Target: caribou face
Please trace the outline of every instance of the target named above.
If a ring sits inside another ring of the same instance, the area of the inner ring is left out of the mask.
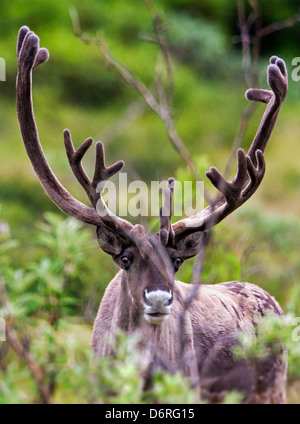
[[[175,274],[183,262],[183,260],[177,251],[170,247],[166,247],[162,245],[158,236],[149,237],[143,236],[139,243],[139,247],[135,246],[131,246],[124,250],[121,254],[114,258],[115,262],[124,270],[124,280],[127,286],[128,294],[133,303],[140,311],[143,318],[152,324],[159,324],[166,320],[171,313],[173,305],[173,291]]]

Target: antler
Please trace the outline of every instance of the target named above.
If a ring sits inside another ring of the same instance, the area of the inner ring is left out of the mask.
[[[168,187],[164,191],[164,201],[163,205],[160,209],[160,228],[159,235],[162,245],[166,246],[169,244],[170,246],[174,245],[174,232],[171,224],[172,210],[172,204],[174,191],[175,181],[172,177],[168,181]]]
[[[56,178],[46,159],[41,146],[33,110],[32,97],[32,70],[49,59],[48,50],[39,48],[39,38],[26,27],[22,27],[19,33],[17,46],[18,66],[17,89],[17,110],[20,127],[25,147],[33,167],[44,189],[53,202],[66,213],[84,222],[97,226],[98,233],[103,230],[105,234],[104,239],[111,240],[111,236],[105,231],[107,227],[124,241],[133,239],[133,227],[131,223],[112,214],[106,206],[101,196],[101,192],[106,181],[123,167],[124,163],[120,161],[109,167],[105,168],[103,143],[96,143],[96,159],[94,176],[92,180],[86,175],[81,163],[83,157],[94,141],[90,137],[75,151],[69,130],[65,130],[64,135],[66,151],[71,168],[75,176],[86,192],[94,208],[88,207],[77,200],[70,194]],[[160,239],[163,245],[171,244],[175,245],[182,236],[211,228],[244,203],[258,188],[263,178],[265,171],[264,153],[273,130],[282,104],[286,96],[288,83],[286,67],[282,60],[274,56],[270,61],[268,69],[268,84],[272,91],[257,89],[251,89],[247,91],[246,96],[249,100],[267,103],[267,107],[258,130],[247,155],[240,148],[237,153],[238,169],[235,178],[230,182],[226,181],[217,169],[212,167],[206,174],[212,183],[221,193],[217,199],[200,213],[171,225],[171,207],[173,192],[173,180],[169,179],[169,185],[166,190],[164,204],[160,213]],[[170,213],[165,214],[168,205]]]
[[[85,154],[92,144],[94,139],[90,138],[86,139],[79,148],[75,150],[71,137],[70,131],[66,129],[64,132],[64,139],[66,151],[70,166],[75,176],[84,189],[91,203],[104,223],[115,230],[119,230],[123,234],[129,234],[133,227],[133,225],[127,221],[112,214],[101,197],[101,193],[107,180],[120,171],[124,165],[124,161],[119,161],[107,168],[105,166],[105,156],[103,142],[96,142],[96,152],[95,169],[93,179],[90,180],[83,168],[81,162]]]
[[[175,235],[175,239],[178,240],[183,236],[198,231],[204,231],[214,226],[249,199],[259,186],[263,178],[265,171],[265,164],[264,153],[273,130],[281,107],[287,93],[288,83],[287,72],[284,61],[275,56],[270,59],[270,64],[268,68],[268,84],[272,91],[257,89],[249,89],[246,93],[247,100],[262,102],[268,104],[257,133],[246,156],[242,148],[237,151],[238,169],[235,178],[230,182],[226,181],[219,171],[213,166],[206,174],[212,183],[221,193],[217,200],[199,213],[190,217],[173,224],[173,228]]]
[[[129,222],[115,216],[108,210],[97,189],[98,184],[105,181],[121,169],[124,163],[120,161],[108,168],[104,164],[104,149],[102,143],[96,143],[96,161],[94,177],[91,182],[81,164],[81,160],[93,141],[90,137],[75,151],[69,131],[65,130],[64,135],[66,150],[70,165],[76,177],[85,190],[94,208],[88,207],[77,200],[70,194],[56,178],[47,161],[41,146],[33,110],[32,93],[32,70],[49,59],[48,50],[39,48],[39,38],[25,26],[20,29],[17,46],[18,66],[17,89],[17,111],[22,137],[28,155],[34,169],[46,193],[57,206],[66,213],[86,223],[100,227],[104,224],[112,229],[119,235],[126,236],[133,227]],[[101,210],[106,212],[100,217],[96,210],[99,199]]]

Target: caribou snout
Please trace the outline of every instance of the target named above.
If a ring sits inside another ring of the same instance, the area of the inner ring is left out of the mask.
[[[146,288],[143,293],[143,298],[142,302],[144,309],[144,318],[152,324],[158,324],[162,322],[167,319],[170,314],[172,310],[173,302],[173,295],[171,290],[168,291],[164,290],[158,290],[160,289],[150,291],[148,292]]]

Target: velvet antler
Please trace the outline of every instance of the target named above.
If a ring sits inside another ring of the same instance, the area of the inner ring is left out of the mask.
[[[205,174],[221,194],[218,199],[202,211],[190,217],[177,222],[173,226],[176,242],[185,235],[209,229],[218,223],[248,200],[258,188],[263,178],[265,171],[265,164],[264,153],[273,130],[281,107],[287,93],[288,83],[287,71],[283,60],[274,56],[270,60],[270,64],[268,68],[268,84],[272,91],[257,89],[251,89],[246,92],[247,99],[260,102],[267,103],[267,107],[256,135],[246,156],[242,148],[237,151],[238,169],[235,178],[230,182],[226,181],[217,169],[213,167]]]
[[[77,200],[70,194],[56,178],[46,159],[41,146],[33,110],[32,93],[32,70],[49,59],[48,50],[39,48],[39,38],[25,26],[20,29],[17,44],[18,67],[17,88],[17,112],[22,136],[25,147],[33,167],[44,189],[53,202],[66,213],[84,222],[101,228],[105,225],[123,237],[128,237],[133,227],[129,222],[115,216],[109,211],[101,197],[101,188],[99,184],[103,183],[121,169],[124,164],[121,160],[107,169],[104,164],[104,148],[102,143],[96,143],[96,160],[94,176],[92,182],[89,178],[82,167],[81,160],[93,141],[90,137],[75,151],[69,130],[65,130],[64,137],[66,150],[70,165],[76,177],[85,190],[92,204],[93,208],[88,207]],[[102,212],[101,218],[96,210],[98,205]]]

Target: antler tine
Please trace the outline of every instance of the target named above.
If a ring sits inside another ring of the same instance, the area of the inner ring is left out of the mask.
[[[252,144],[247,154],[256,165],[256,160],[255,151],[260,150],[264,153],[273,130],[282,104],[287,94],[288,84],[287,69],[284,61],[276,56],[270,58],[270,64],[268,68],[268,84],[272,91],[257,89],[248,89],[245,95],[248,100],[262,102],[262,101],[268,104],[260,125]]]
[[[83,142],[76,151],[74,147],[69,130],[64,130],[64,139],[66,151],[70,166],[75,176],[86,192],[94,208],[96,208],[100,195],[97,189],[98,184],[106,181],[118,172],[124,166],[124,162],[120,161],[107,168],[105,167],[104,156],[104,148],[103,143],[99,142],[96,145],[96,158],[94,175],[93,180],[89,178],[84,170],[81,162],[85,154],[92,144],[94,139],[89,138]]]
[[[76,151],[74,147],[69,130],[64,130],[64,139],[66,151],[70,166],[76,178],[84,189],[91,203],[96,210],[102,221],[110,227],[129,235],[133,227],[131,223],[114,215],[107,207],[101,196],[101,193],[104,187],[104,183],[110,178],[118,172],[119,172],[124,165],[124,161],[120,161],[107,168],[105,166],[105,156],[103,143],[99,142],[96,143],[96,155],[94,176],[92,180],[88,177],[83,167],[81,162],[84,156],[93,143],[93,139],[89,138],[83,142]]]
[[[265,173],[265,160],[263,154],[260,150],[255,151],[257,165],[255,165],[249,156],[246,156],[243,150],[239,149],[237,153],[238,164],[238,168],[236,176],[231,182],[226,181],[217,169],[213,167],[206,174],[214,186],[222,193],[224,201],[223,200],[224,207],[220,210],[216,209],[216,215],[214,219],[219,221],[225,217],[251,197],[259,186]],[[211,221],[208,228],[216,224],[216,221]]]
[[[250,182],[248,186],[243,190],[242,195],[244,198],[248,199],[256,190],[259,186],[264,176],[266,168],[266,165],[264,156],[261,150],[257,150],[255,154],[256,156],[256,161],[257,165],[256,167],[248,155],[247,157],[246,155],[247,163],[247,168],[250,178]]]
[[[89,178],[85,172],[82,166],[81,161],[83,157],[92,144],[94,139],[89,138],[83,142],[81,146],[76,150],[75,149],[71,137],[70,131],[66,129],[64,132],[64,140],[66,152],[70,166],[75,176],[86,192],[91,202],[92,202],[90,195],[90,188],[91,182]]]
[[[272,91],[259,89],[250,89],[245,93],[248,100],[266,103],[267,107],[260,124],[258,130],[247,154],[240,148],[237,153],[238,161],[238,169],[235,178],[230,182],[226,181],[217,169],[213,167],[205,174],[212,183],[222,194],[210,205],[202,211],[191,217],[182,220],[172,225],[177,239],[186,234],[199,231],[204,231],[214,226],[249,199],[259,186],[265,173],[265,164],[264,153],[273,130],[282,104],[285,99],[288,87],[288,80],[286,67],[284,61],[275,56],[270,59],[270,64],[267,71],[268,77],[268,84]]]
[[[105,166],[105,155],[104,146],[102,142],[96,142],[96,155],[95,170],[93,179],[91,184],[93,189],[98,193],[94,201],[98,201],[102,193],[97,190],[98,184],[106,181],[117,173],[122,169],[124,165],[124,161],[119,161],[107,168]]]
[[[19,29],[17,44],[17,56],[19,59],[19,56],[23,43],[25,36],[30,34],[29,33],[33,34],[32,33],[29,28],[30,27],[24,26],[22,26],[20,30]]]
[[[164,200],[163,205],[160,209],[160,228],[159,235],[161,243],[165,246],[169,244],[170,245],[174,245],[174,232],[171,223],[172,213],[173,209],[172,206],[174,191],[175,181],[173,177],[168,180],[168,187],[164,191]]]
[[[96,208],[100,195],[97,189],[98,184],[106,181],[122,169],[124,162],[120,161],[107,168],[105,166],[105,156],[103,143],[99,142],[96,145],[96,156],[94,176],[92,180],[88,177],[83,167],[81,162],[85,154],[92,144],[94,139],[89,138],[83,142],[77,150],[75,150],[71,137],[70,130],[64,130],[64,139],[66,151],[70,166],[75,176],[86,192],[94,208]]]
[[[211,167],[211,169],[205,173],[206,175],[212,183],[224,196],[228,204],[231,205],[235,203],[236,199],[240,192],[241,188],[249,179],[247,165],[247,160],[244,151],[240,148],[237,153],[238,164],[238,168],[237,173],[235,179],[231,182],[226,181],[219,171],[215,167]]]
[[[107,168],[105,166],[105,159],[104,146],[102,142],[96,142],[96,153],[95,170],[93,179],[91,183],[91,190],[92,202],[98,214],[101,218],[103,222],[110,226],[113,225],[114,228],[129,237],[132,238],[131,232],[134,226],[129,222],[113,214],[107,207],[101,195],[102,192],[105,186],[105,182],[114,175],[121,170],[124,165],[124,161],[119,161]]]
[[[102,142],[97,142],[96,147],[96,160],[95,171],[93,179],[93,184],[96,185],[101,181],[105,181],[107,180],[117,173],[122,169],[124,165],[124,161],[119,161],[107,168],[105,166],[105,155],[104,146]]]

